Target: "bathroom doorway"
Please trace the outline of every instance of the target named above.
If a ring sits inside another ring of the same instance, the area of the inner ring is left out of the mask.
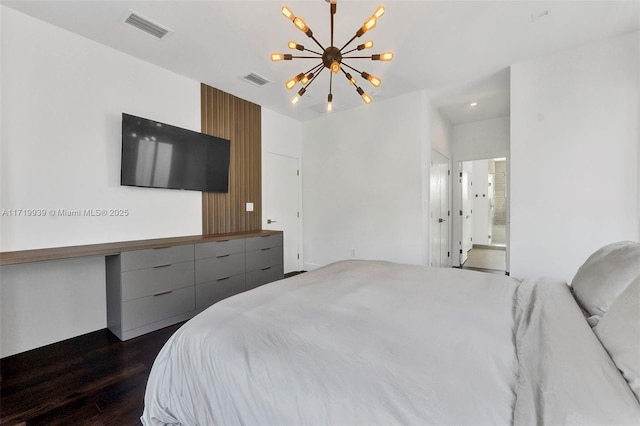
[[[507,158],[491,158],[487,159],[459,162],[460,206],[459,217],[460,241],[459,263],[462,268],[497,271],[507,273],[506,259],[507,243],[507,216],[508,206],[507,175]]]

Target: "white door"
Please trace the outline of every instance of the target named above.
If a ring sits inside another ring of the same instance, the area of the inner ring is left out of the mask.
[[[471,179],[472,171],[472,162],[462,162],[460,168],[461,178],[462,199],[460,215],[462,233],[461,231],[460,266],[467,260],[468,251],[472,249],[473,217],[472,183]]]
[[[449,197],[448,193],[449,189],[448,180],[449,170],[448,159],[436,151],[432,151],[432,157],[430,179],[430,216],[431,238],[431,252],[430,265],[436,267],[444,267],[449,266]]]
[[[264,200],[265,222],[262,228],[270,230],[283,230],[284,256],[284,273],[300,270],[299,263],[299,206],[300,198],[299,193],[300,189],[299,180],[299,159],[272,153],[265,153],[264,188]]]

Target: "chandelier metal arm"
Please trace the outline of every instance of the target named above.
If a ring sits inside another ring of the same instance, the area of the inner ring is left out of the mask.
[[[293,41],[289,41],[289,48],[311,53],[316,56],[301,55],[295,56],[291,54],[271,53],[271,60],[275,62],[284,60],[301,59],[321,59],[320,63],[312,67],[304,73],[300,73],[285,83],[286,89],[292,89],[298,82],[302,82],[302,87],[291,101],[294,105],[304,94],[308,86],[313,83],[325,68],[330,69],[329,92],[327,99],[327,111],[332,112],[332,102],[333,74],[337,74],[341,71],[350,83],[355,86],[357,92],[366,104],[371,103],[372,99],[357,83],[356,79],[343,68],[347,68],[359,74],[363,79],[367,80],[375,87],[379,87],[381,82],[378,77],[362,72],[342,61],[352,59],[367,59],[386,62],[393,60],[393,52],[388,52],[366,56],[344,56],[353,52],[373,48],[373,41],[369,40],[353,49],[343,52],[353,41],[375,27],[377,21],[385,12],[384,7],[380,6],[373,14],[340,49],[334,46],[334,24],[337,7],[337,0],[327,0],[330,4],[330,45],[327,49],[315,38],[312,31],[306,24],[302,18],[294,16],[291,10],[286,6],[282,6],[282,13],[286,18],[291,20],[296,27],[303,32],[319,46],[322,52],[311,50]]]
[[[315,72],[314,73],[320,68],[324,66],[323,63],[321,63],[313,67],[304,73],[306,75],[307,75],[311,72]]]
[[[351,81],[351,79],[350,79],[348,74],[345,70],[344,72],[344,69],[340,68],[340,69],[347,79]],[[354,84],[355,86],[355,83],[351,83]],[[354,80],[355,82],[355,79]]]
[[[358,50],[358,48],[355,48],[348,51],[344,52],[340,52],[344,55],[345,55]]]
[[[342,65],[343,65],[349,68],[355,72],[359,74],[361,74],[361,71],[360,71],[349,65],[343,62]]]
[[[339,49],[340,51],[341,52],[359,36],[356,34]]]
[[[334,46],[334,16],[336,12],[336,3],[331,3],[330,8],[330,46]]]
[[[325,48],[321,43],[320,45],[320,42],[312,35],[309,36],[324,52]]]
[[[318,73],[313,76],[309,81],[306,86],[307,87],[309,87],[313,82],[322,72],[322,71],[326,68],[323,66]]]
[[[304,48],[304,51],[309,52],[315,54],[319,56],[322,56],[322,53],[314,51],[310,49]]]

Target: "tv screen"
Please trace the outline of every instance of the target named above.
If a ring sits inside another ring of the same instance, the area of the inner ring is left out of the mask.
[[[228,192],[228,184],[230,149],[230,141],[151,120],[122,113],[122,140],[121,185],[158,188],[193,190],[207,192]]]

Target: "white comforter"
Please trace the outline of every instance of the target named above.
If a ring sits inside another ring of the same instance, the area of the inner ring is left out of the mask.
[[[267,285],[222,301],[195,317],[174,334],[156,358],[148,383],[142,420],[145,425],[312,424],[416,424],[531,424],[547,422],[574,422],[618,424],[640,422],[640,406],[596,339],[587,344],[590,352],[586,366],[594,369],[595,382],[579,382],[593,373],[589,370],[568,379],[582,363],[580,355],[576,366],[569,366],[560,381],[550,377],[564,368],[548,366],[573,360],[554,360],[555,349],[544,353],[545,342],[563,347],[561,354],[583,351],[573,334],[563,338],[545,336],[557,328],[535,325],[554,320],[547,315],[559,306],[565,321],[565,307],[552,299],[550,311],[539,309],[541,291],[521,289],[525,284],[504,276],[449,269],[433,269],[382,262],[348,261]],[[533,281],[530,288],[557,288],[569,295],[566,285]],[[588,412],[579,412],[585,408],[581,395],[587,395]],[[580,332],[580,338],[595,336]],[[582,318],[586,332],[592,333]],[[566,391],[578,396],[566,397]]]

